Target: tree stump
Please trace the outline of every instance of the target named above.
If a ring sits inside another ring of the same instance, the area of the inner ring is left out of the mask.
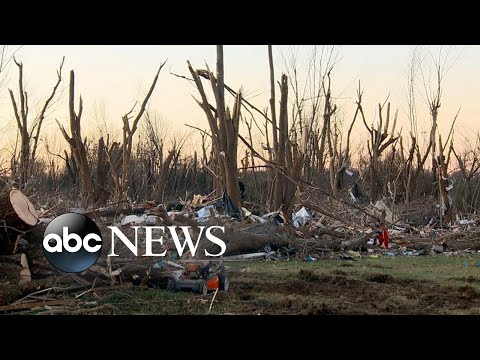
[[[38,222],[38,215],[33,205],[25,195],[20,191],[16,189],[5,188],[0,191],[0,253],[8,254],[13,251],[18,236],[34,227]]]

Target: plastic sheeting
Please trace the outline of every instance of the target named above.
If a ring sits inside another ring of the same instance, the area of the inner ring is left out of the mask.
[[[312,219],[311,215],[305,207],[302,207],[298,212],[292,215],[293,225],[298,228],[299,227],[304,227],[307,222],[308,221]]]

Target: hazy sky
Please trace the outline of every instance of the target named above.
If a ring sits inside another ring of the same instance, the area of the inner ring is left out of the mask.
[[[110,126],[120,128],[122,115],[128,111],[137,100],[142,100],[160,63],[169,58],[160,75],[158,84],[150,103],[150,108],[159,112],[171,127],[186,129],[183,124],[187,123],[204,128],[208,126],[204,114],[192,98],[198,91],[186,81],[172,76],[170,72],[189,76],[186,61],[190,60],[195,68],[205,68],[205,62],[214,70],[216,50],[214,45],[202,46],[171,45],[137,46],[31,46],[25,45],[18,51],[17,56],[24,64],[24,76],[29,94],[32,114],[36,113],[36,109],[47,96],[56,80],[56,71],[62,56],[66,57],[61,88],[65,90],[68,85],[68,74],[71,69],[76,70],[76,94],[82,94],[84,102],[84,122],[93,130],[95,105],[104,104]],[[339,61],[332,75],[332,92],[341,108],[347,122],[349,122],[355,108],[355,89],[360,79],[364,93],[364,107],[367,117],[373,121],[378,103],[384,101],[389,93],[393,110],[399,108],[399,124],[406,128],[405,100],[406,72],[411,46],[357,46],[339,46]],[[439,121],[440,127],[445,133],[458,108],[462,108],[458,121],[457,133],[467,135],[480,129],[477,121],[480,114],[480,46],[458,46],[453,49],[453,56],[459,58],[446,77]],[[245,46],[224,46],[225,70],[225,82],[236,90],[243,86],[246,97],[261,109],[268,107],[269,91],[269,79],[267,46]],[[2,142],[12,140],[12,136],[4,137],[14,130],[15,123],[8,93],[8,86],[17,92],[17,68],[11,65],[9,73],[9,81],[0,94],[0,129],[4,129]],[[61,136],[54,122],[55,117],[62,123],[68,124],[67,91],[64,91],[61,99],[50,112],[46,121],[45,136],[57,138]],[[283,54],[288,54],[292,47],[286,46],[274,46],[277,81],[284,67]],[[424,125],[419,125],[419,129],[426,129],[429,120],[423,100],[418,97],[419,119],[424,121]],[[430,48],[435,54],[436,48]]]

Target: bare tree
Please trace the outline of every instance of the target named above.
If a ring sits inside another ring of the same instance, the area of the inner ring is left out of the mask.
[[[168,179],[173,171],[171,164],[176,164],[180,156],[180,151],[188,137],[185,136],[178,138],[174,135],[171,147],[165,155],[164,146],[167,137],[167,132],[164,125],[160,124],[157,116],[147,111],[145,115],[144,132],[148,140],[147,167],[147,180],[152,186],[153,199],[160,202],[164,202],[164,194]]]
[[[447,186],[448,172],[448,168],[450,161],[450,156],[453,149],[453,140],[451,143],[446,158],[444,155],[444,147],[442,141],[441,135],[439,134],[439,143],[438,150],[439,148],[438,165],[438,175],[437,180],[439,188],[440,202],[440,221],[441,225],[450,223],[453,218],[453,210],[452,203],[453,201],[451,197],[448,193],[449,189]],[[446,144],[448,144],[448,140],[447,138]]]
[[[270,100],[271,120],[273,143],[273,149],[278,150],[278,131],[276,113],[275,85],[275,78],[273,58],[272,49],[272,45],[268,45],[269,70],[270,72],[270,89],[271,95]],[[278,169],[276,170],[272,169],[271,174],[271,181],[273,194],[273,203],[276,210],[281,206],[281,201],[282,191],[278,190],[273,191],[273,189],[276,189],[281,186],[278,182],[279,182],[281,177],[281,173]],[[266,120],[265,124],[266,136],[266,140],[267,144],[266,147],[271,161],[273,160],[272,156],[272,152],[270,150],[270,144],[268,136],[268,121]],[[253,151],[252,154],[253,157]]]
[[[432,159],[432,172],[434,181],[435,181],[437,174],[438,163],[436,158],[438,149],[437,150],[436,136],[438,125],[438,116],[441,105],[442,91],[442,84],[446,76],[455,63],[457,59],[453,57],[452,50],[449,46],[446,50],[443,46],[439,49],[437,57],[430,50],[428,53],[431,63],[430,67],[425,61],[421,61],[421,66],[419,67],[423,88],[422,97],[429,109],[432,121],[430,136]]]
[[[432,173],[434,181],[438,186],[441,205],[441,210],[440,214],[444,223],[449,223],[453,217],[453,213],[446,183],[447,174],[447,170],[453,145],[450,146],[447,159],[444,154],[444,147],[441,141],[441,137],[439,133],[439,145],[436,144],[436,136],[438,129],[438,116],[441,105],[442,91],[442,84],[445,77],[457,60],[452,57],[451,48],[444,49],[444,47],[439,47],[438,56],[434,56],[430,51],[429,53],[432,65],[427,71],[424,66],[420,66],[423,88],[423,100],[427,103],[432,119],[432,126],[430,134],[430,138],[432,151]],[[453,131],[454,125],[458,115],[458,111],[452,122],[451,129],[445,144],[448,144]]]
[[[303,131],[307,130],[309,134],[307,141],[306,158],[303,171],[307,180],[311,179],[315,169],[317,174],[323,172],[328,150],[329,129],[331,125],[331,119],[337,110],[337,105],[333,102],[330,89],[330,75],[338,60],[339,52],[335,46],[314,46],[310,49],[302,49],[311,51],[305,58],[305,63],[302,67],[298,57],[299,48],[291,48],[289,54],[283,54],[286,72],[292,92],[292,102],[291,113],[293,138],[295,142],[296,133],[303,137]],[[325,110],[330,106],[330,111]]]
[[[8,45],[0,45],[0,93],[3,93],[3,89],[6,84],[7,84],[8,78],[8,71],[9,65],[14,57],[15,55],[21,47],[21,46],[15,49],[11,49]]]
[[[29,118],[29,99],[27,91],[24,89],[23,70],[23,64],[14,58],[14,61],[18,68],[19,74],[19,79],[18,100],[15,99],[13,91],[9,89],[10,96],[21,141],[19,170],[18,179],[20,188],[23,188],[26,184],[30,174],[30,165],[35,162],[39,138],[46,112],[54,97],[58,87],[62,79],[61,74],[65,58],[63,58],[57,73],[57,80],[50,95],[46,100],[39,114],[34,119],[32,123]],[[18,107],[17,101],[20,103]]]
[[[122,161],[122,170],[120,186],[117,190],[117,201],[119,202],[125,198],[129,186],[130,164],[132,152],[133,138],[137,130],[139,122],[145,111],[148,102],[153,92],[157,82],[160,72],[165,64],[166,61],[161,64],[147,93],[142,103],[139,111],[135,117],[132,116],[136,104],[132,107],[133,108],[122,117],[123,125]],[[132,122],[129,121],[133,118]]]
[[[75,100],[75,75],[73,69],[70,72],[69,97],[69,104],[70,136],[67,133],[64,127],[57,121],[57,123],[61,131],[63,136],[70,146],[76,163],[78,165],[81,183],[81,189],[83,204],[88,205],[93,204],[96,200],[94,184],[92,178],[92,173],[88,161],[86,147],[86,139],[82,140],[81,125],[81,119],[83,111],[83,101],[81,95],[79,98],[79,103],[78,114],[75,110],[74,102]]]
[[[394,136],[397,120],[398,110],[396,111],[391,128],[389,128],[390,124],[390,101],[387,105],[385,123],[383,121],[384,104],[378,104],[379,123],[374,127],[373,123],[369,126],[366,121],[362,106],[359,104],[359,110],[364,124],[370,135],[370,139],[367,144],[370,158],[369,178],[370,182],[370,198],[373,202],[378,198],[379,192],[382,188],[381,180],[378,173],[380,162],[380,157],[387,147],[394,143],[398,138]]]
[[[342,141],[342,134],[335,122],[333,131],[332,131],[329,119],[328,124],[329,167],[330,171],[330,185],[333,192],[342,189],[343,185],[343,173],[349,168],[351,160],[350,146],[350,142],[352,130],[357,118],[362,99],[362,93],[359,82],[359,87],[357,91],[357,107],[347,132],[345,149],[343,148]],[[331,94],[329,94],[330,90],[327,91],[326,101],[331,102]],[[327,115],[332,111],[332,104],[331,106],[326,107]],[[330,87],[330,78],[328,84],[328,90]]]
[[[457,153],[452,146],[452,151],[454,155],[457,160],[460,170],[466,182],[470,182],[473,177],[477,174],[480,169],[480,160],[479,156],[480,152],[480,133],[477,132],[476,137],[476,141],[473,147],[468,138],[463,139],[462,144],[463,142],[464,148],[461,153]]]
[[[237,150],[238,150],[238,136],[242,96],[240,91],[236,96],[235,103],[232,114],[225,104],[225,95],[223,49],[223,45],[217,45],[217,74],[216,76],[209,70],[207,65],[207,70],[194,70],[189,61],[188,67],[201,97],[197,102],[204,111],[207,117],[211,133],[214,158],[217,162],[220,171],[221,187],[218,191],[225,190],[235,206],[239,209],[241,200],[238,179]],[[200,76],[209,80],[215,97],[216,105],[216,109],[209,104]]]
[[[407,157],[402,163],[404,164],[405,190],[405,200],[408,204],[412,199],[416,182],[420,173],[424,170],[424,166],[433,145],[431,133],[428,139],[428,144],[423,154],[420,147],[419,140],[417,122],[416,95],[416,85],[418,73],[421,65],[421,54],[419,46],[415,46],[412,50],[410,59],[407,70],[407,90],[406,94],[407,106],[407,114],[410,124],[410,146]],[[401,140],[402,156],[403,154],[403,143]]]

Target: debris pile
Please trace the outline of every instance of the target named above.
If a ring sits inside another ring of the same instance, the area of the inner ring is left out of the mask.
[[[47,306],[59,313],[66,306],[70,307],[70,313],[95,312],[99,310],[96,302],[82,303],[85,294],[100,294],[103,289],[131,287],[148,287],[179,291],[191,291],[203,295],[229,290],[228,263],[238,261],[299,261],[312,262],[332,259],[356,261],[363,258],[374,259],[381,257],[414,256],[458,256],[480,251],[480,217],[471,214],[467,219],[458,215],[453,224],[446,225],[441,223],[434,204],[426,202],[421,205],[388,207],[388,200],[380,200],[373,204],[352,205],[346,202],[335,202],[328,198],[314,202],[304,202],[295,207],[289,218],[281,210],[265,212],[247,202],[239,209],[232,207],[226,194],[216,198],[209,195],[196,194],[191,199],[165,205],[150,201],[135,203],[130,207],[121,209],[113,205],[94,209],[49,207],[41,206],[36,210],[31,202],[18,191],[1,195],[9,201],[0,211],[3,228],[0,238],[0,267],[1,281],[17,284],[25,296],[12,302],[0,296],[1,311],[9,311]],[[57,216],[64,212],[75,212],[84,214],[94,219],[102,231],[107,232],[107,226],[118,226],[129,239],[138,239],[138,248],[144,248],[146,226],[188,226],[188,234],[179,232],[177,240],[184,244],[188,235],[194,240],[203,238],[202,228],[206,226],[222,226],[226,232],[215,235],[225,240],[226,250],[221,258],[206,258],[205,252],[218,253],[218,245],[201,240],[194,254],[187,245],[180,253],[171,234],[165,231],[163,244],[156,244],[155,253],[165,253],[162,257],[136,256],[119,242],[114,244],[117,257],[108,257],[112,244],[108,243],[96,264],[79,274],[63,274],[49,264],[43,254],[41,245],[45,228]],[[47,285],[40,289],[36,288],[28,289],[33,279],[45,279]],[[71,306],[81,303],[83,307],[71,311]],[[61,296],[69,294],[71,299],[67,301]],[[18,200],[21,196],[24,205],[20,206]],[[464,266],[478,266],[467,262]]]

